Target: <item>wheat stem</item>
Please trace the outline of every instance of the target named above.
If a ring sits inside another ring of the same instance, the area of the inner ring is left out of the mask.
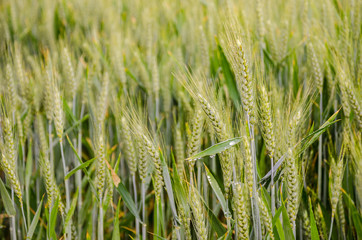
[[[102,197],[100,197],[99,204],[99,212],[98,229],[98,240],[102,240],[104,239],[103,232],[103,210]]]
[[[247,120],[249,129],[250,141],[251,151],[253,162],[253,185],[252,200],[251,198],[252,204],[253,224],[255,235],[256,236],[254,236],[256,240],[262,239],[260,218],[258,202],[257,179],[257,166],[255,149],[254,128],[250,121],[249,115],[247,113]]]
[[[143,220],[142,229],[142,240],[146,240],[147,236],[147,232],[146,227],[147,227],[146,222],[146,214],[145,199],[146,191],[145,187],[145,183],[146,182],[142,181],[141,186],[141,190],[142,206],[142,222]]]
[[[70,208],[70,200],[69,183],[69,179],[65,179],[67,180],[64,180],[65,185],[66,203],[66,212],[68,212]],[[60,142],[61,155],[63,167],[64,177],[67,175],[67,169],[65,160],[64,153],[63,143],[61,139],[60,138],[59,144]],[[66,234],[66,239],[70,239],[71,233],[71,228],[70,228],[72,224],[71,223],[71,219],[70,222],[69,222],[66,230],[67,236]]]
[[[15,216],[11,216],[11,228],[10,226],[11,238],[12,240],[16,240],[17,238],[16,233],[15,229],[16,231],[16,225]],[[11,198],[13,206],[15,206],[14,194],[14,190],[12,186],[11,189]]]
[[[134,195],[134,199],[136,206],[136,208],[138,208],[137,205],[138,201],[137,194],[136,177],[135,174],[132,174],[133,187]],[[136,230],[136,239],[139,239],[139,231],[140,233],[139,226],[139,222],[136,218],[136,224],[135,222]]]
[[[329,235],[328,240],[330,240],[332,236],[333,225],[334,219],[334,214],[332,214],[331,218],[331,222]]]
[[[321,134],[319,138],[318,153],[318,196],[320,200],[322,196],[322,136]],[[320,125],[321,123],[322,125],[323,104],[322,91],[320,91]]]
[[[76,180],[78,187],[79,191],[78,189],[78,235],[79,239],[81,239],[82,233],[81,218],[82,218],[81,214],[82,204],[82,175],[81,171],[78,171],[76,175]],[[82,123],[79,124],[78,140],[77,147],[78,147],[77,152],[78,152],[78,156],[81,157],[82,155]],[[84,114],[84,103],[82,103],[80,117],[80,119],[82,119]],[[77,161],[75,162],[79,163],[75,166],[79,166],[81,164]]]

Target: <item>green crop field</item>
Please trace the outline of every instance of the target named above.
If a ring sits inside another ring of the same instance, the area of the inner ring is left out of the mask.
[[[362,239],[362,0],[0,0],[0,239],[92,240],[207,239],[333,240]]]

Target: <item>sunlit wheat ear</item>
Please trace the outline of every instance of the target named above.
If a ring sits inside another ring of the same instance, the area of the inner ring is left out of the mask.
[[[48,145],[46,137],[46,135],[43,123],[43,118],[41,114],[40,113],[36,113],[36,118],[35,122],[36,132],[39,138],[40,147],[40,151],[43,156],[46,156],[47,154],[48,149]]]
[[[52,205],[57,196],[54,194],[56,193],[54,188],[55,186],[55,181],[53,177],[52,171],[49,160],[43,155],[39,158],[39,160],[41,173],[43,177],[45,184],[46,191],[48,198],[48,204]]]
[[[269,99],[267,91],[264,86],[260,86],[260,117],[262,130],[264,138],[265,138],[266,146],[268,152],[270,157],[272,158],[274,157],[275,147],[275,139],[273,125],[271,108]]]
[[[302,115],[301,111],[297,111],[295,115],[289,120],[288,127],[288,134],[287,139],[288,137],[287,143],[288,141],[288,147],[293,148],[297,141],[298,137],[299,129],[298,129],[300,124],[301,124]]]
[[[51,63],[48,63],[48,64],[44,73],[44,105],[46,116],[49,121],[53,119],[54,98],[53,93],[53,80]]]
[[[105,73],[102,79],[102,84],[101,88],[100,93],[97,99],[96,110],[97,112],[95,113],[96,119],[96,123],[97,127],[101,126],[103,123],[106,116],[107,104],[107,100],[109,84],[109,77],[108,73]]]
[[[10,97],[10,103],[12,110],[13,111],[14,111],[18,104],[18,99],[17,95],[15,82],[13,74],[13,71],[9,63],[6,66],[6,76],[7,90]],[[12,112],[11,113],[12,115]]]
[[[355,117],[358,125],[361,130],[362,128],[362,112],[361,103],[357,98],[354,90],[350,82],[349,81],[345,81],[346,86],[345,86],[347,97],[348,95],[349,102],[355,114]]]
[[[184,144],[184,140],[183,142],[181,131],[179,126],[176,127],[175,140],[175,152],[177,163],[177,170],[180,176],[183,176],[184,168],[185,153]]]
[[[16,75],[19,83],[20,93],[22,97],[26,97],[26,78],[24,73],[22,56],[21,53],[19,45],[16,44],[15,51],[15,58],[14,60]]]
[[[330,188],[330,195],[332,210],[332,218],[336,212],[337,205],[338,201],[340,198],[342,184],[343,176],[343,159],[340,159],[336,162],[332,156],[330,163],[330,180],[329,184]]]
[[[97,159],[96,177],[97,187],[97,193],[100,199],[102,199],[105,184],[106,170],[106,162],[105,164],[106,153],[105,149],[103,132],[101,131],[97,131],[96,129],[97,134],[95,144],[95,151]]]
[[[54,193],[54,197],[59,199],[59,206],[58,206],[60,214],[64,217],[66,213],[65,211],[65,207],[63,201],[61,200],[61,196],[60,191],[57,185],[54,183],[53,187]],[[56,200],[54,199],[53,199],[54,201]]]
[[[201,106],[211,122],[218,139],[220,142],[228,139],[228,137],[225,124],[215,108],[211,106],[207,100],[200,94],[198,94],[198,99]],[[228,197],[230,189],[232,177],[232,171],[233,163],[232,150],[228,149],[220,154],[220,161],[222,169],[224,182],[225,190],[226,197]]]
[[[106,190],[105,199],[103,203],[103,206],[108,206],[112,203],[113,199],[112,198],[114,194],[114,185],[112,177],[110,171],[106,171]]]
[[[318,88],[319,92],[321,92],[323,87],[323,75],[319,61],[313,46],[311,42],[308,46],[308,51],[309,49],[308,55],[312,68],[313,77],[315,82],[316,87]]]
[[[213,107],[210,104],[201,94],[198,94],[197,97],[200,104],[202,108],[210,120],[212,124],[218,139],[221,141],[225,140],[227,139],[226,134],[225,124],[222,121],[217,110]]]
[[[308,215],[308,211],[304,209],[302,212],[301,217],[302,215],[302,222],[303,236],[307,239],[311,239],[311,232],[310,219]]]
[[[17,130],[18,138],[20,139],[24,139],[23,123],[21,119],[21,114],[19,110],[17,112],[16,110],[15,118]]]
[[[294,230],[295,226],[295,222],[298,211],[299,205],[300,191],[299,174],[299,170],[297,162],[297,160],[291,148],[289,150],[288,148],[287,156],[285,160],[286,176],[285,181],[286,179],[286,184],[288,196],[287,203],[287,210],[289,218],[290,221],[293,227]]]
[[[197,104],[196,109],[196,110],[193,116],[191,125],[192,129],[191,133],[190,138],[188,141],[187,150],[187,157],[190,157],[194,155],[200,150],[201,142],[201,137],[204,123],[205,119],[204,114],[200,106],[198,105]],[[195,162],[196,161],[189,161],[190,168],[193,169]]]
[[[351,95],[355,94],[352,92],[354,91],[348,90],[349,83],[349,79],[347,77],[345,70],[340,66],[337,77],[339,84],[339,88],[341,93],[340,95],[342,103],[344,114],[349,119],[352,108],[354,110],[351,101],[350,103]]]
[[[154,144],[146,135],[142,135],[143,144],[144,144],[147,150],[147,151],[151,158],[153,162],[155,170],[154,171],[155,191],[156,199],[159,200],[161,196],[162,189],[164,184],[162,172],[161,161],[159,153],[157,148]]]
[[[131,172],[131,175],[134,175],[136,173],[137,169],[137,160],[134,145],[133,139],[132,139],[128,123],[125,117],[122,117],[121,120],[121,125],[122,123],[121,129],[122,137],[124,141],[123,143],[125,152],[124,150],[125,157],[128,163],[128,166]]]
[[[207,238],[207,228],[206,224],[205,215],[203,204],[200,198],[201,198],[197,190],[194,186],[191,186],[190,192],[190,198],[189,202],[193,215],[193,221],[196,232],[198,239],[206,240]]]
[[[12,123],[9,118],[5,117],[4,118],[2,122],[3,124],[4,139],[5,141],[4,149],[3,149],[5,153],[5,161],[6,159],[8,165],[9,165],[15,174],[17,172],[17,168],[16,157],[17,159],[16,152],[15,148],[16,150],[14,139],[13,131],[12,127]]]
[[[314,213],[317,227],[319,231],[319,237],[322,239],[326,239],[328,238],[327,233],[327,229],[325,221],[321,207],[319,203],[317,203]]]
[[[32,105],[28,105],[28,111],[24,119],[23,124],[23,138],[19,141],[25,142],[27,137],[28,137],[32,130],[32,126],[34,114],[33,111],[34,110]]]
[[[143,183],[145,183],[148,171],[149,165],[149,160],[147,155],[147,151],[145,147],[141,141],[137,139],[138,151],[138,169],[140,178]]]
[[[68,92],[70,97],[73,97],[75,94],[77,86],[77,83],[75,77],[75,73],[73,65],[71,60],[71,56],[69,52],[68,48],[64,47],[62,53],[62,67],[63,67],[67,85]]]
[[[254,166],[253,165],[250,147],[249,139],[245,136],[243,136],[242,143],[243,141],[244,151],[244,173],[246,182],[248,189],[249,196],[251,197],[252,193],[253,183],[253,170]]]
[[[39,138],[40,146],[40,153],[39,162],[41,173],[45,182],[46,191],[48,196],[48,202],[51,206],[55,200],[56,199],[54,185],[55,187],[55,182],[52,169],[50,163],[48,159],[47,150],[48,148],[42,118],[40,114],[38,112],[36,119],[36,131]]]
[[[200,53],[201,59],[201,65],[202,70],[206,75],[209,71],[210,67],[210,60],[209,54],[208,43],[205,32],[204,28],[201,26],[199,27],[200,37],[200,45],[201,55]]]
[[[262,0],[257,0],[256,3],[256,7],[257,21],[257,25],[258,33],[260,38],[263,38],[265,34],[264,16]]]
[[[1,167],[3,170],[7,179],[14,190],[16,195],[18,198],[21,205],[22,207],[23,205],[23,201],[21,188],[19,180],[16,174],[15,169],[12,168],[11,164],[7,161],[6,157],[3,152],[2,154],[1,161]]]
[[[57,136],[58,137],[60,142],[62,142],[63,132],[64,127],[64,123],[63,106],[61,97],[60,92],[57,86],[53,82],[53,87],[52,91],[53,95],[53,104],[54,102],[53,111],[53,118]]]
[[[185,239],[187,240],[191,240],[192,239],[191,235],[190,222],[190,216],[186,216],[190,214],[187,214],[185,209],[183,205],[181,204],[179,204],[178,213],[179,211],[180,221],[181,223],[183,228],[184,228],[185,235]]]
[[[245,110],[249,117],[251,124],[255,124],[256,120],[255,115],[255,82],[252,77],[249,71],[249,65],[245,53],[245,49],[240,36],[237,36],[238,32],[236,29],[230,28],[232,29],[227,28],[226,39],[227,44],[228,45],[224,46],[226,54],[235,75],[237,87],[240,93],[243,106]]]
[[[270,239],[274,239],[273,229],[272,222],[272,217],[269,210],[266,206],[264,202],[260,197],[258,203],[259,204],[261,217],[262,221],[266,234],[268,234]]]
[[[341,227],[343,235],[347,234],[346,233],[345,229],[346,223],[345,213],[343,205],[343,201],[342,196],[341,196],[337,204],[338,214],[339,223]]]
[[[111,58],[114,70],[120,81],[123,86],[125,86],[127,81],[126,73],[123,60],[122,52],[119,46],[118,47],[120,40],[121,42],[121,34],[116,33],[114,38],[112,38],[114,42],[111,46]]]
[[[237,227],[237,235],[238,239],[249,239],[249,219],[247,207],[247,201],[248,203],[247,197],[248,195],[246,194],[247,190],[244,184],[239,183],[235,183],[233,186],[233,205]]]

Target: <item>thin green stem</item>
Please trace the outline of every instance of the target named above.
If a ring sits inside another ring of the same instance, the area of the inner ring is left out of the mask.
[[[275,158],[271,157],[271,207],[272,217],[274,217],[275,213],[275,194],[274,177],[274,159]]]
[[[142,240],[146,240],[147,235],[146,226],[146,217],[145,200],[145,195],[146,191],[145,188],[145,184],[143,180],[141,184],[141,188],[142,208],[142,222],[143,220],[142,229]]]
[[[82,175],[81,171],[77,171],[76,176],[76,180],[78,188],[78,202],[77,200],[78,206],[78,229],[78,238],[81,239],[82,233],[82,226],[81,222],[82,216],[81,217],[82,202]],[[80,123],[79,126],[78,138],[78,142],[77,147],[78,147],[77,152],[78,152],[78,156],[82,157],[82,123]],[[83,118],[84,112],[84,104],[82,103],[80,118],[81,119]],[[78,162],[75,158],[76,163],[76,167],[80,165],[79,160]]]
[[[318,153],[318,196],[320,200],[322,196],[322,156],[323,158],[322,151],[322,136],[321,134],[319,138]],[[320,126],[322,123],[323,107],[323,103],[322,90],[320,93]]]
[[[64,180],[65,185],[66,203],[66,211],[67,213],[70,208],[70,198],[69,183],[69,179],[65,179],[67,180]],[[62,162],[63,166],[64,176],[66,176],[68,172],[68,168],[67,170],[64,154],[63,142],[60,138],[60,145]],[[67,235],[67,239],[70,239],[71,235],[71,220],[70,220],[67,227],[66,231]]]
[[[12,240],[16,240],[17,238],[16,233],[16,229],[15,216],[12,216],[10,217],[11,221],[11,228],[10,226],[11,238]],[[11,196],[13,205],[15,206],[14,194],[14,190],[12,186],[11,189]]]
[[[247,117],[249,130],[251,151],[253,162],[253,189],[251,202],[252,206],[253,221],[254,233],[254,239],[259,240],[263,239],[262,238],[261,229],[261,224],[259,211],[259,207],[257,202],[258,200],[257,179],[257,165],[255,147],[254,130],[254,126],[250,123],[250,119],[248,114]]]
[[[103,232],[103,211],[102,200],[102,196],[100,196],[99,199],[100,199],[99,202],[99,212],[98,229],[98,240],[102,240],[104,239]]]
[[[134,193],[134,199],[136,206],[137,210],[138,209],[137,205],[138,201],[137,194],[136,177],[135,174],[132,174],[133,189]],[[139,226],[139,222],[136,218],[135,228],[136,226],[136,239],[139,239],[139,235],[140,231]]]
[[[333,226],[334,218],[334,214],[332,214],[331,221],[330,229],[329,236],[328,240],[330,240],[332,235]]]

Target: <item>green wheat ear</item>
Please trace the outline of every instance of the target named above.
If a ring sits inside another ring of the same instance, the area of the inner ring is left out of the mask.
[[[237,235],[238,239],[249,239],[249,218],[247,198],[248,194],[245,193],[249,190],[246,189],[244,184],[240,183],[234,183],[233,187],[233,206],[237,228]]]
[[[193,219],[195,226],[198,239],[206,240],[207,238],[207,231],[205,217],[204,209],[199,194],[197,190],[194,186],[191,186],[191,190],[189,203],[192,210],[193,215]]]

